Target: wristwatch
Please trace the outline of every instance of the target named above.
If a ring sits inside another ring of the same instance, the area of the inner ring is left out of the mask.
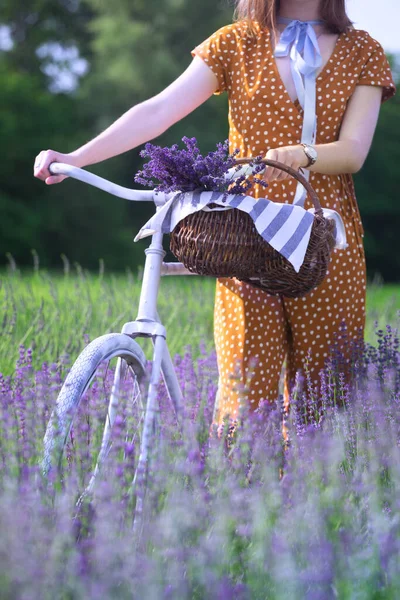
[[[305,168],[307,168],[311,166],[316,162],[317,158],[318,155],[316,150],[313,146],[303,143],[301,145],[309,161]]]

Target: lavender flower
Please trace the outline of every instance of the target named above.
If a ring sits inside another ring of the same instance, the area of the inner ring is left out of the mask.
[[[182,139],[187,149],[179,149],[177,143],[170,147],[162,147],[147,143],[140,154],[143,158],[148,158],[149,162],[144,165],[143,169],[136,174],[135,179],[137,183],[155,188],[157,191],[168,192],[178,191],[187,192],[199,189],[234,194],[245,194],[254,183],[242,176],[237,178],[233,181],[226,181],[225,175],[228,170],[236,166],[236,158],[240,150],[236,150],[230,155],[228,141],[218,143],[215,151],[203,156],[198,148],[196,138],[183,137]],[[263,169],[263,165],[256,164],[261,157],[257,157],[254,162],[255,174],[260,173]],[[256,178],[256,182],[265,187],[269,184],[260,178]]]
[[[202,351],[196,360],[190,347],[174,360],[178,378],[184,391],[187,427],[183,433],[178,429],[163,383],[159,387],[160,435],[149,478],[140,544],[132,534],[132,515],[136,501],[128,493],[140,441],[135,435],[136,414],[129,393],[122,394],[106,465],[94,495],[76,511],[76,495],[98,449],[113,374],[112,368],[99,372],[81,405],[74,426],[61,482],[54,480],[54,496],[50,497],[37,465],[46,421],[61,384],[58,365],[49,362],[37,369],[30,352],[22,348],[12,377],[0,376],[0,574],[4,598],[132,598],[132,589],[138,598],[244,598],[298,598],[329,599],[343,596],[397,598],[400,590],[399,554],[400,550],[400,396],[398,387],[400,369],[399,334],[391,327],[377,332],[377,348],[366,347],[358,353],[356,389],[346,386],[335,355],[323,373],[317,405],[309,412],[303,392],[308,380],[297,377],[291,409],[286,422],[290,444],[282,445],[282,412],[280,404],[265,403],[255,412],[244,409],[229,448],[215,435],[209,436],[217,378],[216,355]]]

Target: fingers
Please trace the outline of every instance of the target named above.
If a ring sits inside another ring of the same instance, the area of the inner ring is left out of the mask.
[[[38,155],[35,160],[34,167],[34,176],[42,180],[44,180],[51,175],[48,170],[48,165],[51,163],[48,159],[51,154],[53,154],[52,151],[41,151]]]
[[[296,146],[289,146],[275,149],[270,149],[266,154],[265,158],[283,163],[287,166],[297,170],[299,169],[301,156]],[[282,181],[291,177],[289,174],[279,169],[272,167],[266,167],[263,177],[269,182],[274,181]]]
[[[275,180],[277,181],[281,181],[287,179],[291,177],[289,174],[281,170],[278,170],[279,174],[277,176]],[[293,165],[289,165],[287,166],[291,166]]]
[[[61,175],[54,176],[50,173],[49,169],[49,165],[53,162],[60,162],[61,155],[51,150],[41,151],[37,156],[34,163],[34,177],[40,179],[49,185],[61,182],[66,177]]]
[[[264,173],[264,178],[268,181],[279,181],[287,178],[288,174],[281,170],[270,166],[268,166]],[[280,156],[278,149],[273,149],[268,151],[265,158],[272,160],[286,163],[286,161],[282,160],[282,156]]]
[[[67,176],[61,175],[57,175],[55,176],[51,176],[46,178],[45,181],[46,185],[50,185],[59,183],[63,181],[66,177]]]
[[[34,176],[40,178],[41,178],[39,175],[40,171],[43,161],[43,151],[39,153],[35,159],[34,166]]]

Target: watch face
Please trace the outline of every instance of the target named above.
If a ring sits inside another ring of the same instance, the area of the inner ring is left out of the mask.
[[[307,153],[311,159],[312,160],[315,162],[317,159],[317,152],[313,146],[311,146],[307,145]]]

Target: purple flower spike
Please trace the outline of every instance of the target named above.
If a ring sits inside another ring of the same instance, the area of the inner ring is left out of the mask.
[[[188,192],[198,189],[233,194],[245,194],[253,185],[252,181],[242,176],[232,181],[226,181],[225,176],[226,172],[234,166],[239,149],[230,154],[228,141],[217,144],[217,149],[213,152],[209,152],[205,157],[200,153],[196,138],[182,137],[186,149],[179,149],[177,145],[164,148],[147,143],[140,154],[143,158],[148,158],[149,162],[144,165],[143,169],[136,174],[135,179],[136,183],[152,187],[159,191],[166,193],[176,191]],[[268,184],[257,176],[254,180],[265,188]],[[255,175],[263,170],[263,165],[257,165]]]

